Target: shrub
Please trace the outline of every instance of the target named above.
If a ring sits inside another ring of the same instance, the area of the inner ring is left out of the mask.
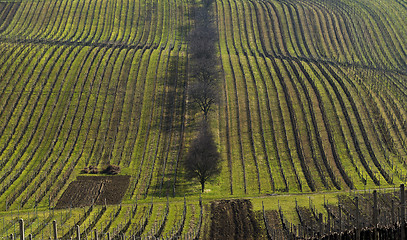
[[[89,173],[91,174],[95,174],[99,173],[99,171],[97,167],[98,166],[94,166],[93,165],[89,166]]]
[[[221,170],[221,159],[212,135],[206,122],[204,122],[198,135],[191,144],[184,162],[184,166],[186,171],[186,177],[189,179],[197,179],[201,184],[201,191],[204,192],[205,186],[205,182],[219,174]]]
[[[119,174],[121,169],[120,170],[120,166],[116,165],[109,164],[102,172],[103,173],[113,175]]]
[[[87,166],[82,169],[81,173],[86,174],[98,174],[99,172],[98,167],[96,166],[90,165],[92,166]]]
[[[81,172],[81,173],[86,174],[90,173],[89,172],[89,168],[88,167],[84,167]]]

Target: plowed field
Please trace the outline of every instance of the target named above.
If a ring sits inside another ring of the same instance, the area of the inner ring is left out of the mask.
[[[211,222],[210,239],[220,239],[224,240],[229,239],[257,239],[257,233],[259,232],[259,228],[252,210],[252,205],[250,201],[245,199],[237,199],[235,200],[225,200],[215,201],[211,203]]]
[[[88,206],[94,203],[98,205],[105,204],[119,204],[121,201],[126,191],[129,184],[130,178],[129,176],[79,176],[76,181],[73,181],[68,187],[58,202],[55,208],[62,208],[75,207]]]

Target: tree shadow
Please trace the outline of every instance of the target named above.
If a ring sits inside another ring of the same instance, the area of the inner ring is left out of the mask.
[[[175,172],[170,174],[166,174],[166,180],[162,181],[158,181],[154,184],[150,186],[150,189],[146,197],[147,198],[151,197],[156,198],[163,198],[168,197],[172,198],[192,196],[199,196],[200,192],[200,184],[195,180],[186,180],[186,179],[183,173],[177,174],[177,178],[175,180]]]

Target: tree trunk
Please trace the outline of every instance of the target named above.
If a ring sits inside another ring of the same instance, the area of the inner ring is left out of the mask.
[[[207,118],[209,110],[204,109],[203,112],[203,119],[206,123],[207,122]]]
[[[201,182],[201,188],[202,194],[204,192],[205,184],[205,182]]]

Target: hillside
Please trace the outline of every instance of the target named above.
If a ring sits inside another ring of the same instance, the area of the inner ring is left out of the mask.
[[[404,97],[406,73],[405,31],[401,27],[406,8],[404,2],[339,1],[222,1],[216,3],[220,41],[220,49],[225,78],[223,85],[223,103],[219,109],[219,123],[220,141],[230,174],[230,191],[242,192],[293,191],[314,191],[329,189],[363,188],[364,184],[371,187],[380,185],[397,183],[405,179],[405,116]]]
[[[189,70],[188,32],[195,27],[193,6],[201,2],[177,0],[164,1],[156,0],[70,0],[0,1],[0,209],[32,209],[56,204],[69,184],[81,175],[81,169],[90,166],[103,168],[109,164],[120,165],[122,175],[132,176],[124,200],[128,202],[152,197],[187,196],[197,199],[200,185],[185,180],[182,162],[203,115],[191,103],[188,88],[192,81]],[[209,199],[255,196],[277,193],[319,192],[394,186],[406,181],[407,175],[407,29],[407,2],[403,0],[376,1],[354,0],[217,0],[212,3],[211,10],[218,36],[219,102],[208,116],[222,159],[222,174],[207,185],[208,191],[201,197]],[[193,208],[195,222],[199,217],[199,207],[196,202]]]

